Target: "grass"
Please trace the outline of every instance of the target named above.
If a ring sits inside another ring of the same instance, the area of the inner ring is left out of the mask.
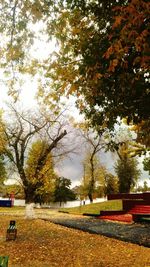
[[[111,201],[107,201],[99,203],[94,203],[77,207],[71,208],[62,208],[58,210],[60,211],[67,212],[73,214],[80,214],[87,213],[96,214],[100,214],[100,210],[122,210],[122,201],[120,200],[109,200]]]
[[[109,200],[111,201],[107,201],[99,203],[94,203],[77,207],[71,208],[60,208],[59,211],[67,212],[71,214],[80,214],[87,213],[96,214],[100,214],[100,210],[121,210],[122,208],[122,201],[120,200]],[[17,215],[24,215],[25,213],[25,207],[4,207],[0,207],[0,213],[10,214]],[[45,211],[45,213],[49,213],[49,209],[36,209],[36,213],[40,213],[41,210]]]
[[[80,214],[78,215],[85,213],[96,214],[100,214],[100,210],[122,210],[122,201],[120,200],[109,200],[111,201],[107,201],[98,203],[94,203],[77,207],[71,208],[60,208],[59,211],[71,213],[69,214]],[[0,213],[4,213],[16,215],[21,215],[21,216],[25,214],[25,207],[4,207],[0,207]],[[43,210],[44,212],[44,209],[36,209],[36,213],[38,213]],[[49,209],[47,209],[46,208],[45,213],[49,213]]]
[[[0,207],[0,212],[5,212],[12,211],[10,212],[14,211],[12,212],[18,211],[22,211],[26,208],[24,207],[19,206],[15,206],[13,207]]]
[[[131,266],[134,267],[150,267],[150,257],[149,248],[143,247],[138,245],[132,244],[98,235],[95,235],[57,225],[40,219],[32,220],[26,220],[22,217],[8,216],[4,216],[0,215],[0,255],[9,255],[9,267],[55,267],[59,266],[64,267],[127,267]],[[15,241],[6,241],[6,229],[11,219],[16,220],[17,228],[18,229],[17,238]]]
[[[3,213],[10,215],[11,214],[12,215],[16,215],[23,216],[25,213],[25,207],[21,207],[15,206],[17,207],[0,207],[0,214],[4,214]]]

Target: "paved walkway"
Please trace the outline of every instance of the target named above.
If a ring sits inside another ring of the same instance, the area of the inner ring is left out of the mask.
[[[91,217],[67,214],[52,210],[49,214],[45,216],[41,214],[41,216],[39,213],[38,217],[45,220],[68,227],[78,229],[84,231],[90,232],[90,233],[103,235],[109,237],[115,238],[120,240],[137,244],[142,245],[148,247],[150,247],[150,224],[140,224],[134,223],[130,224],[103,220],[98,219],[94,219]]]

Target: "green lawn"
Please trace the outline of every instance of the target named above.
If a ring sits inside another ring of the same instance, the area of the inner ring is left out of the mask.
[[[86,205],[80,206],[81,207],[67,208],[63,208],[59,209],[59,211],[68,212],[68,213],[77,214],[89,213],[94,214],[99,214],[100,212],[100,210],[122,210],[122,200],[110,200],[108,201],[107,201],[99,203],[94,203]]]
[[[25,209],[25,207],[17,206],[13,206],[15,207],[0,207],[0,212],[5,212],[9,211],[13,212],[17,211],[21,211]]]
[[[68,212],[68,213],[77,214],[89,213],[92,214],[100,214],[100,210],[122,210],[122,201],[120,200],[111,200],[103,202],[99,203],[94,203],[77,207],[71,208],[60,208],[59,211]],[[0,213],[4,213],[16,215],[21,215],[21,216],[25,214],[25,207],[12,207],[10,208],[0,207]],[[46,213],[50,212],[49,211],[48,209],[44,210],[46,209],[36,209],[36,213],[41,212],[41,210],[42,210]]]
[[[21,216],[25,214],[25,207],[21,207],[15,206],[17,207],[0,207],[0,214],[4,213],[7,214],[17,215]]]

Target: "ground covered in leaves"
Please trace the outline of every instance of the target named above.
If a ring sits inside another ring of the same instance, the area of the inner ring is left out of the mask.
[[[138,267],[150,267],[150,249],[148,248],[133,244],[127,243],[113,239],[98,235],[95,235],[53,224],[49,222],[38,219],[34,220],[28,220],[18,217],[0,216],[0,255],[9,255],[9,267],[43,267],[64,266],[71,267],[75,266],[105,267],[131,267],[129,266]],[[16,220],[18,231],[18,235],[16,241],[5,241],[7,227],[11,218]]]

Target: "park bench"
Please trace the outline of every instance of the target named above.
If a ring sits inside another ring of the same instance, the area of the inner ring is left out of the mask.
[[[17,236],[17,234],[16,221],[12,220],[11,220],[7,230],[6,237],[6,241],[11,240],[15,240]]]
[[[129,213],[132,214],[132,218],[134,222],[150,222],[150,205],[137,205],[133,206],[130,210]]]
[[[123,209],[121,210],[104,210],[100,211],[100,216],[99,214],[98,218],[103,219],[110,219],[113,217],[111,216],[116,216],[116,220],[117,220],[117,216],[124,216],[128,215],[132,216],[132,220],[135,222],[145,222],[149,223],[150,221],[150,192],[144,192],[146,193],[132,194],[126,194],[122,193],[118,194],[112,194],[108,195],[108,200],[121,199],[122,199],[122,203]]]
[[[0,256],[0,267],[8,267],[8,258],[10,257],[6,256]]]
[[[134,205],[128,212],[128,213],[133,214],[150,214],[150,205]]]

